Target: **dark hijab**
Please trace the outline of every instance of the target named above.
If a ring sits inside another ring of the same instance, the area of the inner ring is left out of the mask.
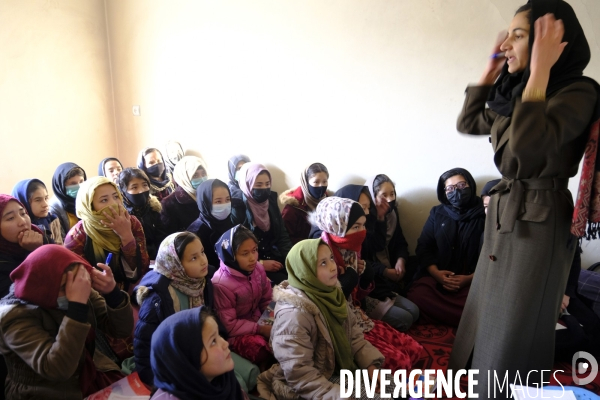
[[[98,167],[98,175],[106,177],[106,173],[104,169],[105,164],[110,161],[117,161],[123,170],[123,164],[116,158],[112,157],[108,157],[108,158],[103,159],[100,163]]]
[[[25,208],[33,224],[49,232],[51,232],[50,225],[53,220],[58,217],[50,212],[45,218],[39,218],[34,215],[32,211],[31,206],[29,202],[29,193],[28,193],[30,185],[35,182],[41,184],[45,188],[46,188],[45,184],[41,180],[35,179],[26,179],[28,180],[23,180],[17,183],[13,189],[12,196],[19,200]]]
[[[198,399],[215,400],[243,400],[244,396],[233,370],[225,373],[209,381],[200,371],[200,360],[204,345],[201,334],[204,320],[209,317],[201,315],[208,312],[204,305],[200,307],[181,311],[166,318],[158,327],[152,336],[150,361],[154,377],[154,383],[156,387],[182,400],[194,400]]]
[[[242,270],[239,265],[235,258],[235,249],[233,248],[234,240],[236,233],[243,225],[237,225],[224,233],[215,244],[215,250],[222,264],[235,270],[241,273],[246,276],[250,276],[252,272]]]
[[[490,193],[489,193],[493,187],[497,185],[501,180],[502,179],[497,179],[490,181],[485,184],[481,192],[481,196],[490,196]]]
[[[239,154],[232,157],[228,160],[229,183],[229,184],[239,188],[239,184],[238,183],[235,179],[236,168],[238,163],[241,161],[245,161],[246,163],[251,161],[249,157],[245,155],[241,154]]]
[[[568,43],[558,60],[551,69],[549,81],[546,93],[548,96],[560,89],[578,81],[584,80],[583,72],[591,57],[590,49],[582,28],[572,7],[563,0],[529,0],[527,4],[531,6],[530,19],[529,50],[530,54],[535,39],[534,24],[537,19],[548,13],[553,13],[556,18],[563,20],[565,31],[562,41]],[[524,71],[509,74],[506,62],[501,73],[494,85],[487,103],[490,109],[503,116],[511,116],[514,106],[514,100],[520,96],[526,85],[531,73],[529,63]]]
[[[226,188],[230,197],[232,196],[227,185],[219,179],[209,179],[201,184],[197,189],[196,194],[196,199],[199,210],[199,220],[212,230],[218,232],[220,236],[226,231],[232,228],[234,225],[231,219],[231,215],[227,218],[223,220],[219,220],[212,215],[213,203],[212,205],[213,195],[213,190],[219,187]]]
[[[52,183],[52,187],[54,194],[59,200],[62,205],[64,210],[72,214],[76,215],[75,204],[75,198],[70,197],[66,193],[65,179],[68,174],[72,169],[77,168],[81,168],[76,164],[71,162],[67,162],[59,165],[56,170],[53,176]],[[84,180],[88,180],[85,171],[82,169],[84,176]]]
[[[151,185],[154,186],[155,191],[161,191],[165,189],[169,188],[173,191],[171,175],[167,170],[164,158],[162,154],[159,149],[153,148],[146,148],[139,152],[137,162],[138,168],[145,172],[150,180]],[[158,179],[150,175],[147,170],[145,163],[145,154],[148,150],[157,151],[160,155],[165,168],[161,174]]]

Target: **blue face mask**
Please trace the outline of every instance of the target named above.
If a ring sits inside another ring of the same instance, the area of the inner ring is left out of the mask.
[[[57,309],[65,311],[69,310],[68,309],[69,302],[66,296],[61,296],[57,298],[57,305],[58,303]]]
[[[200,184],[207,180],[207,178],[206,176],[204,177],[193,179],[191,180],[191,184],[194,189],[197,189]]]
[[[223,220],[227,218],[231,213],[231,203],[226,203],[224,204],[213,204],[211,213],[215,218],[219,220]]]
[[[234,177],[235,181],[239,182],[240,178],[240,170],[237,170],[235,173]]]
[[[67,186],[65,188],[65,192],[67,196],[74,198],[76,198],[77,194],[79,190],[80,186],[79,184],[75,185]]]

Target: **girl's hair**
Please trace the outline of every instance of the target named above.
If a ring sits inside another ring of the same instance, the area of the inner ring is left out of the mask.
[[[150,186],[150,181],[146,173],[142,170],[138,168],[126,168],[119,174],[119,187],[122,192],[127,192],[127,187],[130,181],[134,178],[138,178],[143,180],[147,182],[148,186]]]
[[[454,176],[461,175],[459,176],[463,176],[464,179],[467,180],[467,176],[466,178],[461,170],[453,169],[444,173],[440,178],[441,181],[444,182],[448,179]]]
[[[395,185],[394,183],[387,175],[383,174],[378,174],[373,182],[373,193],[377,196],[379,191],[381,187],[384,183],[389,182],[394,188],[395,190]]]
[[[518,8],[514,15],[516,15],[522,12],[526,12],[527,13],[527,17],[530,18],[531,14],[532,7],[531,3],[528,3]]]
[[[85,177],[85,174],[82,168],[78,167],[74,167],[69,171],[65,177],[64,182],[65,182],[72,178],[76,176],[80,176]]]
[[[196,239],[200,240],[197,235],[191,232],[185,231],[176,236],[174,241],[174,245],[178,258],[181,260],[184,254],[185,249],[189,243],[193,242]]]
[[[242,225],[237,229],[234,235],[232,244],[233,251],[235,255],[242,243],[248,239],[252,239],[257,245],[259,243],[256,237],[251,230]]]
[[[31,198],[34,192],[41,188],[47,190],[46,186],[41,182],[37,181],[33,181],[28,185],[26,194],[28,203],[29,202],[31,202]]]
[[[319,163],[314,163],[309,166],[307,170],[306,177],[307,180],[319,173],[322,172],[326,173],[328,179],[329,177],[329,173],[327,169],[323,164]]]

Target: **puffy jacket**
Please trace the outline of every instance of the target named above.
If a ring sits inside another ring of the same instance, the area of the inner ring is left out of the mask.
[[[258,390],[261,397],[269,400],[296,399],[300,398],[311,399],[340,399],[340,385],[329,382],[335,370],[335,353],[325,319],[319,309],[303,292],[291,286],[286,281],[274,288],[273,298],[277,303],[275,310],[275,320],[271,333],[271,341],[275,357],[279,362],[259,376]],[[365,339],[362,329],[356,323],[354,314],[348,306],[348,317],[343,325],[350,343],[355,362],[359,368],[365,369],[371,365],[379,367],[384,364],[384,357],[376,348]]]
[[[271,301],[272,295],[272,289],[263,266],[259,262],[251,274],[247,276],[221,263],[220,267],[215,273],[212,279],[214,290],[214,298],[217,315],[227,331],[230,337],[253,334],[258,332],[258,320]]]

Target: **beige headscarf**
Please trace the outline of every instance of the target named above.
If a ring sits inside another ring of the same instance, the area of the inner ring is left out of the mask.
[[[198,157],[192,156],[185,156],[178,161],[173,171],[173,177],[176,183],[181,187],[196,201],[196,189],[194,189],[191,183],[191,179],[199,167],[202,167],[206,172],[207,170],[204,161]]]
[[[88,179],[81,184],[76,199],[76,210],[77,216],[81,219],[85,233],[92,239],[95,259],[98,260],[103,260],[105,255],[104,250],[114,253],[119,254],[121,245],[121,239],[111,228],[104,226],[101,220],[106,219],[102,212],[110,207],[114,213],[125,212],[124,206],[120,211],[118,205],[112,205],[99,210],[93,210],[92,202],[96,189],[101,186],[107,184],[113,186],[122,204],[122,196],[116,184],[107,178],[98,176]]]

